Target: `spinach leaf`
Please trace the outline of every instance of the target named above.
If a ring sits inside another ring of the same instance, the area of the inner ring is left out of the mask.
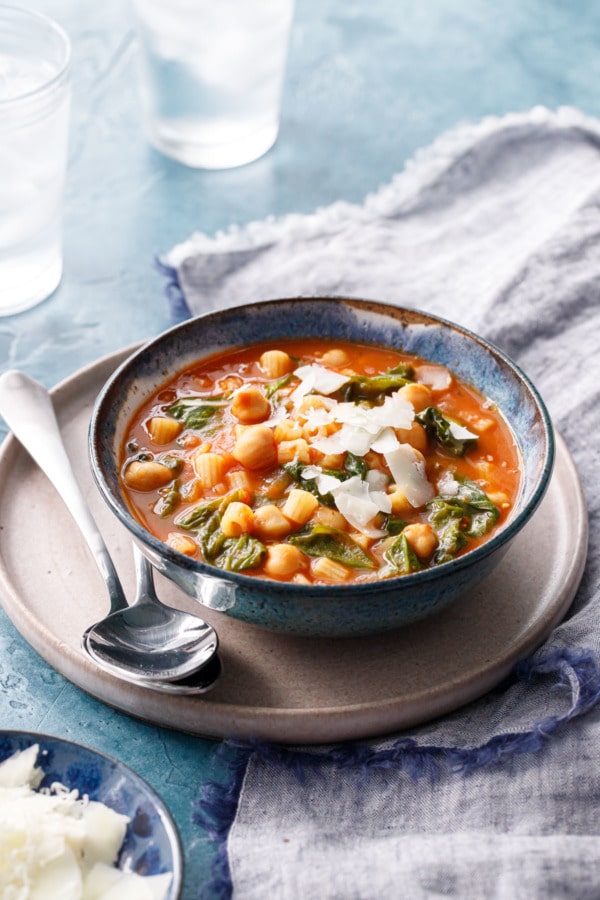
[[[438,537],[439,542],[434,555],[434,563],[437,564],[448,561],[454,558],[458,552],[468,544],[468,538],[465,532],[463,518],[461,515],[448,515],[446,519],[438,518],[438,526],[432,524]]]
[[[423,566],[409,544],[405,534],[400,533],[391,545],[384,551],[384,558],[395,571],[397,573],[402,575],[421,570]]]
[[[353,375],[341,389],[343,398],[347,402],[361,400],[368,400],[373,401],[395,391],[412,381],[408,375],[406,367],[396,367],[396,369],[374,376]]]
[[[489,532],[499,517],[499,510],[475,482],[455,474],[457,485],[456,495],[449,498],[438,496],[428,503],[430,522],[438,537],[439,543],[434,559],[436,564],[452,559],[456,553],[467,545],[470,538],[480,537]]]
[[[316,557],[326,557],[354,568],[375,568],[375,564],[371,557],[346,533],[323,525],[315,525],[309,533],[298,533],[290,536],[288,540],[309,556]]]
[[[487,533],[498,520],[500,513],[498,509],[481,488],[474,482],[466,478],[454,476],[458,484],[457,497],[468,509],[471,517],[471,521],[466,533],[473,537],[480,537]]]
[[[209,424],[216,424],[212,421],[220,415],[226,403],[223,396],[218,397],[184,397],[165,410],[167,414],[182,422],[186,428],[194,430],[202,430]]]
[[[173,472],[174,476],[179,474],[182,470],[184,466],[184,461],[181,457],[171,456],[164,456],[157,460],[159,462],[167,468]]]
[[[361,457],[356,455],[349,451],[347,451],[344,461],[344,469],[347,474],[346,477],[352,477],[355,475],[359,475],[362,480],[365,480],[369,470],[366,461]]]
[[[421,424],[425,429],[429,437],[435,440],[451,455],[457,457],[464,455],[466,449],[476,441],[476,438],[462,439],[454,437],[451,430],[452,420],[444,415],[438,407],[428,407],[415,415],[415,420]]]
[[[224,497],[219,497],[198,505],[176,519],[177,526],[188,530],[192,530],[203,527],[215,519],[219,522],[223,512],[230,501],[239,499],[240,491],[235,491]]]
[[[164,518],[173,512],[180,503],[181,499],[180,487],[178,481],[174,481],[165,487],[159,490],[159,497],[153,508],[153,512],[162,518]]]
[[[406,521],[395,515],[391,514],[384,514],[382,528],[390,535],[397,535],[401,533],[407,523]]]
[[[265,385],[264,392],[267,399],[271,399],[280,389],[284,387],[290,382],[293,373],[288,373],[273,381],[269,382]]]
[[[229,571],[239,571],[259,565],[266,552],[266,548],[261,542],[249,535],[243,534],[236,538],[227,538],[220,527],[223,514],[230,503],[241,499],[243,492],[237,489],[223,497],[216,498],[201,504],[176,519],[177,526],[187,530],[195,531],[201,552],[205,560]]]
[[[403,376],[408,381],[414,381],[414,368],[412,365],[405,363],[400,363],[394,367],[387,370],[387,374],[394,375],[398,374]]]
[[[246,569],[258,567],[265,556],[268,548],[253,536],[245,533],[236,538],[226,538],[223,542],[218,553],[211,561],[217,566],[227,571],[242,571]]]

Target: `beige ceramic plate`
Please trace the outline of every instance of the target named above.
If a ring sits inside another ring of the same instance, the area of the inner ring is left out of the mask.
[[[195,610],[214,624],[219,634],[224,675],[212,692],[200,698],[166,695],[126,684],[96,668],[80,649],[80,634],[108,611],[105,588],[78,530],[55,491],[12,435],[0,448],[0,599],[18,630],[47,662],[79,687],[112,706],[153,723],[206,736],[254,738],[291,743],[317,743],[380,735],[415,725],[452,710],[488,691],[506,676],[514,663],[537,647],[566,613],[581,579],[587,547],[587,518],[578,476],[569,453],[560,437],[554,476],[542,506],[492,576],[438,617],[394,633],[363,639],[325,640],[276,635],[202,608],[161,577],[156,577],[160,598],[186,609]],[[109,512],[94,486],[87,461],[87,427],[92,404],[104,381],[130,350],[106,358],[75,374],[52,392],[64,439],[84,492],[106,540],[127,591],[133,596],[133,565],[129,535]],[[549,548],[567,545],[578,548],[576,554],[555,554]]]

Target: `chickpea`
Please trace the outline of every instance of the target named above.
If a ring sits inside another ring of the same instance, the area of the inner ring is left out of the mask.
[[[151,438],[154,443],[160,445],[164,445],[168,444],[178,437],[183,429],[182,423],[172,417],[166,416],[153,416],[147,423],[147,428]]]
[[[338,510],[325,506],[319,506],[311,517],[311,523],[318,524],[342,531],[346,530],[347,526],[346,519]]]
[[[126,467],[123,478],[127,486],[133,490],[145,492],[152,491],[165,486],[174,479],[174,473],[168,467],[158,462],[151,460],[134,460]]]
[[[408,443],[414,448],[422,452],[426,451],[428,447],[428,439],[426,429],[418,422],[413,422],[409,429],[403,429],[399,428],[395,429],[396,436],[401,443]]]
[[[431,405],[432,392],[430,388],[423,384],[417,383],[409,383],[400,388],[398,392],[399,396],[413,405],[415,412],[419,412]]]
[[[342,469],[344,464],[345,453],[331,453],[327,454],[319,453],[319,451],[315,451],[315,454],[319,454],[319,465],[324,469]]]
[[[291,372],[294,367],[293,359],[284,351],[274,349],[264,352],[260,357],[259,364],[264,373],[270,378],[278,378]]]
[[[236,442],[232,451],[232,456],[239,462],[247,468],[253,470],[265,468],[275,465],[277,456],[272,430],[266,424],[257,424],[248,426],[238,432]]]
[[[271,407],[265,395],[256,387],[250,386],[245,386],[236,391],[233,398],[231,406],[231,413],[241,422],[245,424],[250,424],[262,422],[269,417]]]
[[[347,366],[350,361],[350,359],[346,351],[340,348],[332,348],[324,353],[321,360],[324,366],[342,367]]]
[[[176,532],[172,532],[168,534],[166,543],[173,549],[185,555],[192,556],[195,554],[198,548],[195,542],[191,537]]]
[[[438,540],[437,536],[430,525],[425,523],[413,523],[404,528],[402,534],[404,534],[411,548],[419,559],[427,559],[431,557],[438,544]]]
[[[243,385],[243,381],[241,377],[237,375],[230,375],[222,377],[217,383],[219,389],[224,393],[235,391]]]
[[[266,559],[264,563],[264,570],[269,576],[276,577],[284,577],[289,576],[298,572],[305,567],[307,561],[305,556],[300,549],[291,544],[279,543],[268,547]]]
[[[254,523],[256,533],[261,537],[267,540],[272,539],[279,540],[287,535],[292,531],[293,527],[289,520],[284,516],[280,508],[273,504],[269,504],[258,508],[254,512]]]
[[[413,508],[403,492],[394,485],[393,485],[391,490],[387,493],[391,502],[392,514],[401,516],[406,513],[412,510]]]

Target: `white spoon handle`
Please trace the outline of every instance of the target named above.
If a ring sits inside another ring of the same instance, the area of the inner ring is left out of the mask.
[[[62,439],[51,398],[44,386],[20,371],[11,370],[0,376],[0,413],[12,431],[55,487],[80,529],[108,588],[112,612],[128,606],[116,571],[102,537],[78,485]]]

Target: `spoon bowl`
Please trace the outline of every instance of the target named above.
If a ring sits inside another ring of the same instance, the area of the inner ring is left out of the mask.
[[[126,680],[172,693],[200,693],[208,689],[221,672],[218,660],[207,668],[217,653],[218,639],[213,627],[200,618],[159,602],[154,589],[151,565],[135,546],[137,589],[135,602],[129,606],[110,556],[77,482],[63,443],[50,396],[45,387],[20,371],[12,370],[0,375],[0,413],[14,434],[53,484],[79,527],[107,586],[110,602],[109,615],[85,631],[82,645],[97,665]],[[206,668],[204,675],[193,675]]]
[[[134,543],[134,555],[137,579],[137,595],[133,604],[113,612],[86,630],[82,638],[84,647],[93,659],[104,668],[120,674],[124,671],[143,681],[170,681],[178,680],[206,665],[217,650],[217,637],[213,628],[198,617],[181,612],[165,605],[156,596],[150,564]]]

